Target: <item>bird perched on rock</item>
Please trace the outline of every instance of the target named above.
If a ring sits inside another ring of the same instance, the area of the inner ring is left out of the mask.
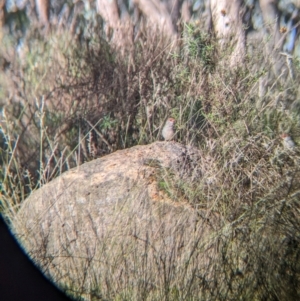
[[[172,140],[175,134],[174,128],[175,122],[176,122],[174,118],[168,118],[162,130],[162,134],[163,138],[167,141]]]
[[[283,144],[286,149],[293,150],[295,148],[295,144],[291,137],[286,133],[283,133],[281,136],[281,137],[283,140]]]

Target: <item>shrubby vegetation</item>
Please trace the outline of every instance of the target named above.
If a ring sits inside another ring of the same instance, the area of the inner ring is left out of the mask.
[[[292,151],[283,148],[280,134],[287,131],[298,146],[300,142],[299,120],[299,71],[294,63],[293,78],[288,73],[278,74],[272,72],[272,57],[264,55],[261,45],[250,53],[243,65],[230,68],[226,62],[226,52],[219,53],[215,39],[203,33],[193,24],[183,26],[182,38],[176,45],[156,32],[146,28],[134,45],[118,49],[111,44],[101,30],[91,31],[89,37],[72,36],[66,31],[42,33],[37,29],[31,29],[18,52],[14,47],[14,36],[4,35],[1,47],[0,99],[1,111],[0,152],[1,212],[12,217],[28,194],[70,168],[119,149],[153,142],[160,138],[161,127],[168,115],[177,119],[177,142],[202,149],[203,159],[195,168],[201,176],[189,183],[166,173],[161,180],[161,189],[167,189],[174,200],[187,202],[196,209],[203,220],[207,211],[218,217],[218,223],[214,224],[217,256],[208,263],[207,270],[215,275],[215,281],[208,282],[205,274],[187,273],[187,287],[182,287],[175,275],[165,275],[170,281],[162,281],[166,287],[142,286],[118,293],[108,289],[105,296],[101,296],[101,287],[91,286],[89,293],[79,287],[66,287],[68,291],[79,297],[83,291],[94,300],[135,300],[136,295],[144,300],[298,300],[300,293],[300,196],[299,147]],[[268,83],[266,93],[262,96],[258,94],[260,81],[266,78]]]

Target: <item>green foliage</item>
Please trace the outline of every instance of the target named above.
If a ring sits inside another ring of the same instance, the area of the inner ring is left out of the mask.
[[[104,116],[100,123],[100,128],[105,131],[108,130],[109,130],[115,127],[117,123],[117,120],[113,119],[108,115],[109,116]]]
[[[204,70],[208,69],[210,72],[215,66],[215,44],[211,36],[203,31],[202,32],[197,23],[184,23],[183,37],[183,41],[186,51],[183,55],[188,55],[190,58],[195,59],[203,66]]]

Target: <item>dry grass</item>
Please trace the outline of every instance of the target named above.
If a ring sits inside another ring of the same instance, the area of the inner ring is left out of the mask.
[[[1,211],[8,215],[15,213],[27,194],[73,166],[120,149],[157,140],[166,117],[171,115],[177,119],[177,141],[200,148],[202,154],[198,164],[189,167],[188,172],[193,175],[193,181],[185,181],[185,174],[178,178],[166,173],[161,175],[161,188],[166,189],[176,202],[186,201],[200,220],[193,235],[186,232],[184,214],[175,228],[174,241],[152,247],[149,241],[125,240],[119,243],[104,244],[99,256],[103,260],[98,268],[88,265],[95,256],[90,249],[82,250],[83,259],[68,257],[70,269],[78,269],[78,279],[68,279],[67,273],[58,277],[60,270],[56,271],[57,281],[65,280],[62,285],[72,294],[91,300],[298,300],[300,293],[300,247],[299,148],[290,151],[283,148],[279,135],[288,131],[296,143],[300,144],[298,92],[299,70],[294,69],[294,80],[288,76],[269,72],[272,62],[257,50],[243,65],[233,70],[228,68],[222,55],[217,53],[215,40],[187,27],[181,45],[175,47],[156,33],[146,30],[133,47],[120,53],[101,37],[80,41],[75,40],[66,33],[52,34],[44,38],[34,31],[24,43],[31,51],[24,50],[23,58],[18,59],[9,42],[2,44],[1,59],[7,63],[1,70],[1,117],[0,160],[3,168],[0,174],[1,188]],[[55,267],[55,261],[61,258],[47,258],[47,236],[44,248],[33,255],[47,272]],[[267,78],[268,85],[264,97],[259,97],[259,83]],[[134,219],[129,221],[128,228],[120,227],[121,234],[135,227]],[[205,239],[201,230],[206,224],[211,232]],[[183,240],[186,246],[184,253],[177,253]],[[212,254],[203,266],[202,256]],[[95,231],[95,240],[100,239]]]

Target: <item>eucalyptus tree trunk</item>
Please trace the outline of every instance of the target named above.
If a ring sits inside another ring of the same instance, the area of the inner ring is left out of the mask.
[[[133,43],[133,24],[129,14],[126,10],[122,10],[122,15],[121,10],[118,4],[119,4],[117,0],[113,0],[109,1],[105,0],[96,0],[98,13],[102,16],[106,23],[105,31],[107,36],[115,46],[123,51],[127,48],[128,49],[132,47]]]
[[[246,43],[245,30],[243,25],[242,16],[242,0],[212,0],[210,1],[212,20],[212,25],[217,38],[221,49],[225,49],[229,46],[232,46],[232,52],[230,56],[230,63],[232,66],[240,64],[243,60],[245,56],[246,50]]]
[[[48,0],[36,0],[36,8],[38,15],[39,21],[42,25],[47,26],[49,25],[49,11],[50,1]]]
[[[259,82],[259,95],[263,103],[264,101],[264,96],[265,96],[274,76],[280,81],[283,86],[286,81],[287,77],[293,78],[293,73],[291,65],[291,58],[285,55],[282,51],[285,40],[287,33],[280,33],[280,23],[281,13],[278,8],[279,0],[259,0],[259,4],[261,9],[264,23],[264,27],[267,39],[265,39],[263,50],[265,51],[265,55],[269,60],[269,69],[265,76],[260,77]],[[276,99],[276,103],[280,100]]]
[[[260,0],[259,2],[262,13],[263,18],[265,25],[266,30],[268,34],[271,38],[270,43],[270,49],[281,49],[282,47],[283,39],[281,39],[280,31],[279,30],[279,26],[280,14],[278,8],[278,0]]]

